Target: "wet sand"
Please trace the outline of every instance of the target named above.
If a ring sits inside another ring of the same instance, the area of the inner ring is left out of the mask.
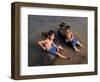
[[[83,17],[65,17],[49,16],[41,16],[33,15],[29,15],[28,18],[28,65],[31,66],[37,66],[54,65],[62,65],[79,64],[84,64],[88,63],[87,60],[88,55],[87,48],[87,18]],[[59,26],[57,25],[61,22],[64,22],[70,25],[72,29],[72,30],[79,40],[84,46],[84,48],[77,47],[82,51],[80,52],[76,52],[69,46],[61,42],[58,43],[63,46],[64,50],[62,52],[63,55],[67,56],[73,58],[71,59],[62,59],[58,57],[54,60],[53,61],[49,59],[48,54],[42,50],[42,48],[38,45],[38,41],[44,38],[41,34],[41,32],[48,32],[50,30],[55,30],[53,31],[57,32]]]

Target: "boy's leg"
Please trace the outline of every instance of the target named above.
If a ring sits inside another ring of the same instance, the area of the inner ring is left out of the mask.
[[[56,54],[61,58],[66,59],[67,57],[62,55],[61,53],[57,52]]]
[[[84,47],[78,40],[77,43],[80,47]]]
[[[71,57],[67,57],[62,55],[61,53],[57,52],[57,54],[60,58],[65,59],[71,59]]]
[[[74,42],[73,41],[72,45],[74,49],[76,52],[80,52],[80,50],[76,47],[76,43]]]
[[[63,47],[60,45],[57,47],[61,50],[63,50]]]
[[[77,42],[78,42],[76,38],[74,38],[71,42],[73,47],[76,52],[80,52],[80,51],[76,46]]]
[[[80,51],[75,45],[74,49],[76,52],[80,52]]]

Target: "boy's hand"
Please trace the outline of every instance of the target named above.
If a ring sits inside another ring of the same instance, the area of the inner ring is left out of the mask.
[[[69,41],[71,41],[75,38],[73,37],[69,39],[71,40]]]

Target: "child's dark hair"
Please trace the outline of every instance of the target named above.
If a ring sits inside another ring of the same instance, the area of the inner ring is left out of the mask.
[[[47,38],[48,36],[48,32],[41,32],[41,34],[42,36]]]
[[[71,27],[67,24],[63,22],[62,21],[60,25],[59,23],[60,29],[67,30],[65,29],[70,29]]]
[[[68,26],[67,25],[67,24],[63,22],[62,22],[59,24],[60,28]]]
[[[71,28],[68,24],[68,26],[66,26],[66,29],[70,29]]]
[[[52,36],[50,35],[54,34],[56,33],[52,30],[51,29],[48,33],[48,36]]]
[[[49,36],[52,36],[50,35],[55,34],[55,32],[51,30],[48,32],[41,32],[41,35],[46,38]]]

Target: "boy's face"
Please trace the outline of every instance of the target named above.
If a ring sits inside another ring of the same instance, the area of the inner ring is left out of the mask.
[[[70,33],[72,31],[69,29],[64,30],[65,33]]]
[[[53,34],[48,37],[52,40],[56,39],[55,38],[55,34]]]

